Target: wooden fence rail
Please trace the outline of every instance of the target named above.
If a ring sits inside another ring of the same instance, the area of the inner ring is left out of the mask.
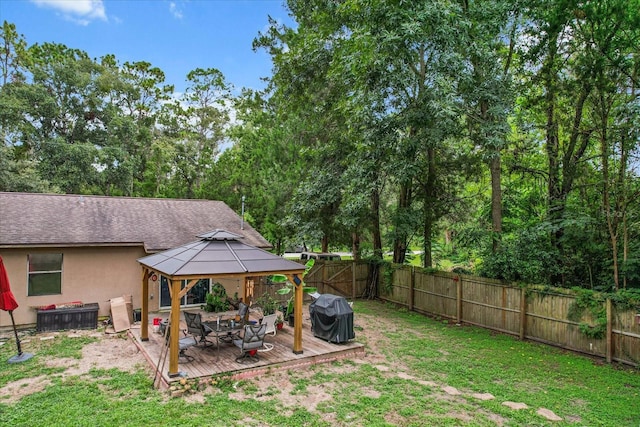
[[[555,292],[530,286],[520,287],[503,281],[445,272],[433,272],[414,267],[393,265],[384,267],[390,271],[382,271],[376,276],[381,278],[376,288],[377,296],[381,299],[423,314],[451,319],[457,323],[469,324],[498,331],[519,337],[606,359],[608,362],[615,361],[640,367],[640,318],[635,311],[619,311],[609,299],[603,306],[607,314],[606,332],[602,338],[590,338],[580,330],[581,324],[593,325],[597,322],[589,311],[585,311],[579,320],[569,320],[570,310],[576,299],[571,293],[559,290]],[[317,288],[319,293],[331,293],[353,299],[361,297],[367,288],[373,267],[366,262],[340,261],[319,261],[305,278],[306,285]],[[255,294],[260,295],[265,292],[275,295],[275,289],[263,280],[256,285]]]
[[[606,331],[601,339],[590,337],[581,331],[580,325],[596,325],[597,321],[589,311],[583,312],[579,320],[569,320],[570,310],[576,299],[575,295],[559,291],[555,292],[534,287],[519,287],[502,281],[444,272],[429,272],[409,266],[392,266],[391,282],[379,284],[380,298],[420,313],[452,319],[459,323],[470,324],[517,336],[521,339],[527,339],[606,359],[636,366],[640,364],[640,323],[636,312],[618,310],[609,299],[602,305],[607,314]]]

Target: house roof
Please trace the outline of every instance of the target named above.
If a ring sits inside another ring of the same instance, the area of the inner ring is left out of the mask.
[[[247,275],[261,275],[278,273],[283,274],[289,273],[293,274],[304,272],[305,266],[265,251],[237,240],[240,236],[235,235],[224,230],[215,230],[214,232],[203,234],[201,240],[196,241],[138,259],[140,263],[163,274],[172,276]]]
[[[244,243],[261,248],[270,248],[271,244],[222,201],[190,199],[166,199],[25,193],[0,192],[0,247],[49,246],[97,246],[101,245],[120,246],[143,245],[148,252],[155,252],[178,246],[192,241],[200,234],[217,229],[224,229],[243,237]]]

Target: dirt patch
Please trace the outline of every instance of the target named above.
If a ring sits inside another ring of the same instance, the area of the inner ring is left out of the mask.
[[[4,387],[0,388],[0,401],[9,404],[17,402],[24,396],[39,392],[45,389],[52,382],[45,376],[38,376],[38,377],[22,379],[8,384]]]
[[[40,340],[45,341],[62,334],[69,338],[90,337],[96,337],[97,341],[84,346],[82,350],[82,355],[81,359],[71,358],[51,358],[43,362],[49,367],[66,368],[62,372],[55,375],[65,377],[86,375],[92,369],[117,369],[127,372],[137,372],[141,369],[147,369],[152,376],[151,369],[146,360],[132,340],[123,334],[114,335],[104,334],[92,331],[76,331],[60,332],[46,335],[42,334],[31,337],[30,340]],[[16,402],[25,396],[42,391],[51,383],[50,378],[43,376],[18,380],[0,388],[0,401],[7,403]]]

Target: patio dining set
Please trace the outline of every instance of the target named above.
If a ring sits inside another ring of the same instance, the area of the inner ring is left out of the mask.
[[[216,346],[217,356],[219,360],[221,344],[232,344],[240,350],[235,362],[244,363],[258,362],[258,352],[273,350],[273,344],[265,342],[265,338],[268,334],[275,335],[276,331],[276,314],[264,315],[259,312],[252,312],[250,317],[249,307],[241,301],[237,311],[213,313],[205,318],[199,313],[184,311],[184,318],[186,325],[185,336],[179,339],[180,357],[189,361],[194,358],[185,352],[188,348],[199,346],[206,348]]]

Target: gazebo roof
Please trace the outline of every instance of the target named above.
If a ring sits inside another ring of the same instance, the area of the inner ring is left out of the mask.
[[[236,240],[242,237],[224,230],[215,230],[198,236],[201,240],[190,243],[138,259],[139,263],[143,266],[142,301],[141,323],[148,326],[149,270],[152,269],[171,278],[171,308],[170,319],[171,329],[169,346],[170,350],[169,376],[178,376],[178,344],[180,316],[180,300],[197,282],[199,278],[244,276],[242,299],[247,302],[254,291],[251,283],[249,293],[247,284],[252,276],[262,276],[282,273],[295,283],[294,306],[295,323],[293,353],[302,354],[302,309],[303,289],[300,280],[295,276],[304,274],[305,266]],[[148,327],[142,327],[141,340],[148,340]],[[188,284],[182,289],[180,280],[189,280]]]
[[[275,274],[300,273],[305,270],[305,266],[247,244],[237,241],[242,237],[224,230],[216,230],[197,236],[202,239],[138,259],[139,263],[168,276],[231,276],[242,275],[246,276]]]

